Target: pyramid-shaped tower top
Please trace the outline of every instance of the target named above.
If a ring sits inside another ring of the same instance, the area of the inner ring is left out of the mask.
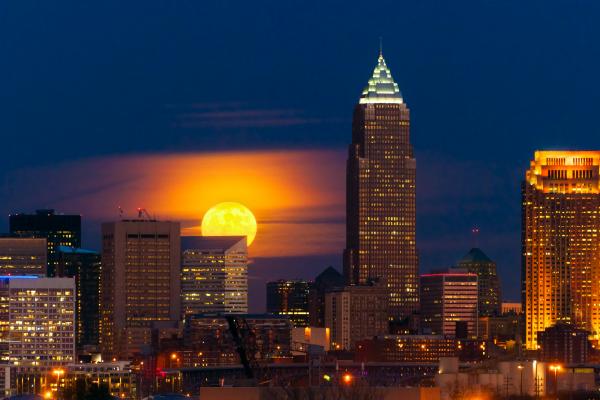
[[[372,75],[362,93],[359,103],[362,104],[389,103],[395,103],[400,104],[404,102],[398,86],[393,79],[390,69],[388,68],[381,52],[380,53],[378,59],[378,63],[375,68]]]

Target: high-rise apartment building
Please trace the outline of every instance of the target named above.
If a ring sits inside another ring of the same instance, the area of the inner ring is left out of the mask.
[[[477,310],[478,302],[478,288],[477,275],[456,269],[452,269],[447,272],[439,272],[421,275],[420,281],[421,329],[425,334],[442,335],[446,337],[455,337],[462,323],[467,328],[467,337],[477,337],[477,330],[478,316]]]
[[[325,295],[325,327],[330,329],[331,349],[353,350],[357,341],[379,335],[387,334],[389,330],[389,294],[385,287],[382,283],[370,285],[355,285],[337,289]]]
[[[600,331],[600,151],[536,151],[522,186],[522,298],[526,321],[526,348],[536,350],[538,333],[559,322],[568,322],[597,336]]]
[[[490,259],[480,248],[472,248],[457,264],[458,268],[463,269],[478,276],[478,284],[479,296],[478,312],[480,316],[492,316],[501,314],[501,294],[500,283],[495,262]]]
[[[76,344],[78,350],[95,350],[99,344],[99,301],[101,264],[100,259],[100,254],[96,252],[88,250],[63,246],[59,246],[57,250],[57,262],[55,272],[56,277],[71,277],[75,278],[76,286]]]
[[[418,261],[416,247],[416,164],[410,139],[410,113],[381,53],[377,65],[354,110],[352,133],[352,143],[349,147],[347,166],[347,225],[346,246],[344,257],[344,272],[348,284],[365,284],[372,280],[383,280],[388,288],[390,299],[390,316],[396,318],[410,315],[418,306]]]
[[[47,272],[47,250],[46,239],[42,238],[1,237],[0,238],[0,275],[25,275],[46,276]]]
[[[117,358],[124,359],[150,350],[153,330],[172,327],[180,319],[180,282],[181,262],[180,225],[176,222],[136,219],[102,224],[102,254],[100,328],[100,345],[102,354],[105,359]]]
[[[77,248],[81,247],[81,215],[70,215],[56,214],[54,210],[50,209],[36,210],[36,214],[14,214],[9,216],[9,228],[11,235],[23,237],[28,237],[43,238],[47,239],[47,259],[48,265],[47,276],[54,276],[54,272],[57,261],[57,252],[59,246],[73,247]]]
[[[246,236],[189,236],[181,239],[182,245],[181,296],[183,316],[205,313],[248,313],[248,288],[247,273],[248,261]]]
[[[73,278],[38,278],[37,277],[2,278],[0,284],[1,297],[8,302],[8,313],[10,324],[8,336],[8,359],[11,364],[22,366],[33,366],[48,367],[67,364],[75,362],[75,283]]]
[[[305,280],[285,280],[280,280],[274,281],[266,283],[266,308],[268,313],[286,316],[290,319],[294,327],[304,327],[310,325],[309,310],[309,300],[312,283]]]

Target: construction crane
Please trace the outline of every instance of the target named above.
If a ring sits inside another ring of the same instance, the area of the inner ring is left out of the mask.
[[[151,221],[155,219],[155,218],[151,216],[145,208],[141,208],[139,207],[137,208],[138,214],[138,218],[141,219],[146,218],[146,220]]]

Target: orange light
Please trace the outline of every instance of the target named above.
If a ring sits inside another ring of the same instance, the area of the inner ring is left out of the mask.
[[[55,376],[59,377],[63,374],[64,374],[65,371],[63,369],[57,368],[59,369],[54,369],[52,370],[52,374],[57,375]]]
[[[353,376],[349,373],[345,373],[342,378],[343,382],[346,384],[351,384],[353,380]]]
[[[174,360],[177,358],[177,354],[176,353],[172,353],[171,355],[171,359]]]
[[[562,365],[558,364],[553,364],[549,366],[549,369],[554,372],[558,372],[562,371]]]
[[[51,399],[52,397],[52,392],[50,391],[46,391],[44,394],[44,398],[47,399]]]

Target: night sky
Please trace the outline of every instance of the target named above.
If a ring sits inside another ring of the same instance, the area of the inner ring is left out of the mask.
[[[412,138],[417,158],[417,203],[418,245],[421,271],[451,266],[476,243],[499,264],[505,299],[517,299],[520,264],[520,183],[535,149],[600,149],[597,115],[600,102],[600,1],[379,1],[375,2],[217,1],[69,2],[16,1],[0,3],[0,134],[3,140],[0,162],[0,206],[3,230],[7,230],[7,214],[49,207],[84,215],[84,247],[99,249],[99,223],[118,218],[118,205],[132,211],[140,205],[163,219],[181,220],[186,234],[194,234],[206,209],[219,201],[240,201],[253,209],[259,221],[258,237],[251,249],[251,308],[260,311],[264,306],[265,279],[311,277],[330,264],[340,268],[344,236],[344,175],[346,146],[350,140],[352,110],[375,65],[381,35],[385,57],[412,113]],[[473,225],[480,227],[479,239],[470,236]]]

